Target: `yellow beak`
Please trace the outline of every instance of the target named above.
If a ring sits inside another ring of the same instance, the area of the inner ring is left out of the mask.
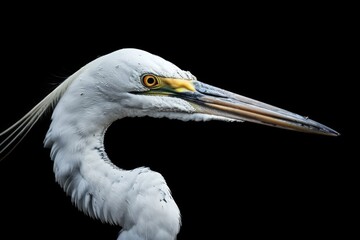
[[[262,124],[285,129],[303,132],[319,134],[331,136],[338,136],[340,134],[334,130],[322,124],[308,118],[285,110],[259,101],[236,94],[198,81],[191,81],[194,87],[194,90],[175,92],[173,94],[180,98],[186,100],[192,104],[198,113],[201,113],[220,116],[235,120],[246,121]]]

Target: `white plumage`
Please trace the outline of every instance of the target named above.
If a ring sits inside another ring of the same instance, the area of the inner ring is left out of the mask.
[[[136,91],[147,91],[139,80],[141,75],[150,72],[160,75],[182,78],[192,77],[189,73],[182,71],[168,62],[138,50],[127,49],[119,51],[98,59],[84,67],[59,102],[53,113],[51,126],[46,136],[45,147],[51,147],[51,157],[54,161],[54,170],[56,179],[59,183],[71,197],[76,206],[86,213],[105,222],[116,224],[122,226],[124,230],[118,239],[143,239],[142,236],[147,236],[147,239],[174,239],[180,229],[180,212],[163,177],[158,173],[146,168],[139,168],[128,171],[120,169],[112,164],[105,153],[103,140],[106,129],[113,121],[126,116],[137,116],[150,115],[154,106],[162,110],[176,106],[180,111],[193,111],[190,105],[175,98],[171,105],[162,99],[165,97],[158,97],[146,102],[141,101],[142,96],[132,96],[127,92]],[[141,104],[141,108],[135,109]]]
[[[175,240],[181,224],[180,212],[162,175],[145,167],[128,170],[124,170],[112,164],[104,149],[104,135],[111,123],[124,117],[166,117],[175,119],[204,121],[209,120],[238,121],[250,121],[293,130],[331,135],[339,135],[334,130],[304,117],[289,112],[200,82],[190,73],[159,57],[144,51],[135,49],[122,49],[99,58],[91,62],[72,75],[20,120],[0,135],[8,136],[1,144],[3,155],[19,142],[49,107],[56,105],[52,115],[52,121],[44,142],[45,147],[51,148],[51,158],[54,162],[54,172],[57,181],[78,208],[90,216],[105,222],[122,226],[118,240]],[[145,82],[145,76],[150,76],[150,80]]]

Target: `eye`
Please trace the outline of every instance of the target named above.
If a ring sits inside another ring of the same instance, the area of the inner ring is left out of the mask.
[[[159,85],[159,81],[157,77],[153,75],[147,75],[143,76],[143,83],[146,87],[151,88],[157,87]]]

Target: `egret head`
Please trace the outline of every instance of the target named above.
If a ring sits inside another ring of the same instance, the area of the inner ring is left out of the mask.
[[[122,49],[96,59],[83,67],[69,77],[19,120],[0,134],[4,139],[0,144],[0,160],[7,156],[26,135],[47,109],[56,106],[53,112],[51,124],[44,141],[45,146],[51,148],[50,156],[53,161],[56,180],[72,198],[78,207],[91,216],[124,227],[118,239],[175,239],[181,225],[179,209],[171,196],[169,189],[161,175],[145,168],[128,171],[113,166],[104,151],[104,134],[107,127],[118,118],[147,116],[156,117],[167,117],[172,119],[205,121],[210,120],[235,121],[247,121],[292,130],[325,135],[336,136],[337,132],[326,126],[302,116],[198,81],[192,74],[159,57],[138,49]]]
[[[107,95],[112,92],[114,99],[120,99],[123,116],[138,116],[167,117],[173,119],[202,121],[211,120],[236,121],[248,121],[286,129],[328,135],[339,135],[336,131],[310,119],[270,105],[206,84],[199,81],[189,72],[182,70],[170,62],[160,57],[138,49],[122,49],[100,58],[91,63],[97,66],[92,68],[92,75],[96,75],[97,79],[106,79],[109,89],[106,89]]]
[[[140,117],[144,116],[157,117],[166,117],[171,119],[203,121],[211,120],[232,121],[247,121],[290,130],[333,136],[340,135],[336,131],[324,125],[297,114],[200,82],[190,72],[182,70],[170,62],[148,52],[136,49],[122,49],[98,58],[83,67],[69,77],[17,122],[0,134],[0,137],[4,136],[5,140],[0,143],[0,155],[4,155],[0,160],[7,156],[25,136],[48,108],[54,107],[52,126],[58,124],[59,129],[68,122],[77,123],[80,132],[88,132],[99,130],[99,125],[106,127],[117,119],[125,117]]]

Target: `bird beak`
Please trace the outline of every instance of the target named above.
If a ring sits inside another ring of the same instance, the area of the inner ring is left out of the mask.
[[[256,100],[239,95],[198,81],[192,81],[193,87],[192,89],[188,88],[188,91],[182,91],[174,92],[174,95],[191,103],[198,113],[220,116],[233,120],[243,121],[247,121],[296,131],[319,134],[333,136],[337,136],[340,134],[332,129],[308,118]]]

